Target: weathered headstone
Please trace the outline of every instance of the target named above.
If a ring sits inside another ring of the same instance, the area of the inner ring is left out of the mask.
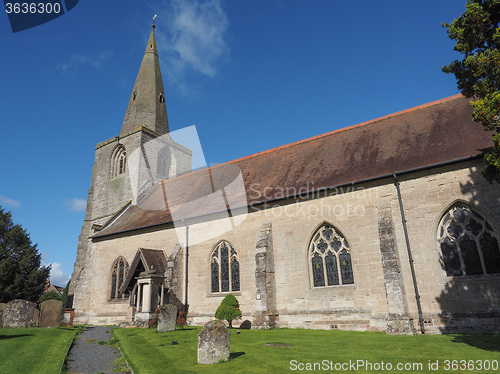
[[[7,303],[0,303],[0,328],[4,327],[3,326],[4,316],[7,305]]]
[[[242,322],[240,326],[240,329],[251,329],[252,324],[251,321],[247,320],[246,320]]]
[[[158,316],[157,331],[160,332],[174,331],[176,326],[177,314],[177,307],[171,304],[161,305]]]
[[[34,325],[34,318],[38,311],[36,308],[36,304],[30,301],[17,299],[18,300],[12,300],[7,303],[6,309],[4,313],[4,327],[8,328],[13,327],[26,327]]]
[[[39,327],[55,328],[60,326],[62,317],[62,302],[58,300],[48,300],[41,303],[40,318]]]
[[[218,320],[213,320],[206,324],[198,335],[198,363],[203,364],[212,364],[229,359],[230,351],[229,353],[230,343],[230,333],[222,321]]]

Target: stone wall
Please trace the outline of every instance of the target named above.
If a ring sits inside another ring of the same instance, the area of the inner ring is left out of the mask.
[[[417,305],[398,200],[393,177],[273,204],[263,209],[254,207],[243,223],[224,233],[202,241],[192,240],[189,249],[188,323],[202,325],[210,320],[226,293],[211,293],[209,256],[221,239],[229,242],[237,252],[240,265],[240,291],[234,292],[243,313],[242,320],[248,319],[256,326],[262,325],[264,315],[273,315],[280,327],[391,331],[398,333],[419,332]],[[440,261],[440,250],[437,241],[437,230],[440,219],[449,207],[458,200],[468,203],[486,217],[500,234],[500,191],[498,185],[490,185],[480,177],[480,160],[399,176],[402,197],[426,332],[445,332],[459,330],[466,326],[479,330],[498,325],[500,306],[500,276],[496,274],[470,277],[447,277]],[[111,323],[126,315],[127,302],[122,305],[108,301],[111,265],[121,254],[130,262],[139,247],[165,250],[170,258],[184,241],[171,229],[145,230],[133,235],[120,235],[94,243],[92,261],[88,262],[94,274],[102,274],[89,283],[90,298],[82,306],[79,323]],[[308,250],[313,233],[324,223],[332,224],[347,240],[351,250],[354,284],[328,287],[313,287],[310,261]],[[191,224],[190,236],[215,232],[228,220],[216,219],[209,222]],[[175,266],[178,299],[183,299],[183,263]],[[185,258],[179,251],[177,259]]]

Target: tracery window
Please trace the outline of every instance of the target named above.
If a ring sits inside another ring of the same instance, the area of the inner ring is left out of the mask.
[[[125,172],[126,170],[126,160],[127,160],[125,148],[121,145],[119,145],[115,150],[113,153],[112,173],[112,177],[115,177]]]
[[[163,150],[158,153],[157,164],[157,178],[160,179],[169,179],[171,161],[170,157],[167,151]]]
[[[447,276],[459,276],[500,273],[500,252],[498,242],[498,238],[493,229],[487,220],[467,205],[463,203],[459,203],[454,206],[445,214],[441,220],[438,231],[438,239]]]
[[[232,245],[225,241],[221,241],[216,247],[212,253],[210,260],[211,272],[211,292],[229,292],[240,291],[240,277],[239,262],[237,254]]]
[[[314,287],[354,284],[353,274],[350,250],[348,243],[344,236],[332,226],[328,224],[324,224],[314,234],[309,247],[309,257],[312,269],[312,283]]]
[[[111,275],[111,300],[117,300],[123,298],[123,294],[119,290],[128,272],[129,268],[128,262],[123,257],[119,257],[114,263],[112,268]]]

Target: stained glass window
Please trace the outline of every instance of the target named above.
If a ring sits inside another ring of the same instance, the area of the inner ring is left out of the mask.
[[[231,292],[240,290],[240,275],[239,260],[236,252],[229,242],[222,241],[215,248],[211,256],[211,288],[212,292]]]
[[[114,300],[123,298],[123,294],[119,290],[127,274],[129,267],[128,263],[123,257],[119,257],[114,263],[112,268],[111,275],[111,299]]]
[[[331,225],[325,224],[319,228],[314,235],[309,247],[309,253],[312,269],[312,283],[314,287],[333,286],[340,285],[353,284],[354,282],[350,250],[348,243],[343,235]]]
[[[211,288],[212,292],[218,292],[220,291],[219,282],[219,267],[218,262],[214,259],[212,259],[211,268],[211,282],[212,286]]]
[[[452,207],[443,217],[438,229],[438,240],[440,247],[445,270],[448,276],[474,275],[500,273],[500,252],[498,244],[498,240],[491,226],[484,217],[470,208],[468,205],[461,203]]]

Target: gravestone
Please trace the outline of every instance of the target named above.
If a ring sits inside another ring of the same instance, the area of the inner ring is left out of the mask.
[[[7,303],[0,303],[0,328],[4,327],[3,326],[4,316],[7,305]]]
[[[229,331],[221,320],[214,320],[206,323],[198,336],[198,363],[203,364],[212,364],[229,359],[230,335]]]
[[[17,299],[18,300],[12,300],[7,303],[6,309],[4,313],[4,327],[8,328],[13,327],[26,327],[33,326],[37,319],[38,311],[36,308],[36,304],[30,301]]]
[[[158,316],[157,332],[161,332],[174,331],[176,326],[177,314],[177,307],[171,304],[161,305]]]
[[[62,317],[62,302],[58,300],[52,300],[54,299],[45,301],[41,304],[40,317],[39,327],[55,328],[60,326]]]
[[[240,326],[240,329],[251,329],[252,324],[251,321],[247,320],[246,320],[242,322]]]

